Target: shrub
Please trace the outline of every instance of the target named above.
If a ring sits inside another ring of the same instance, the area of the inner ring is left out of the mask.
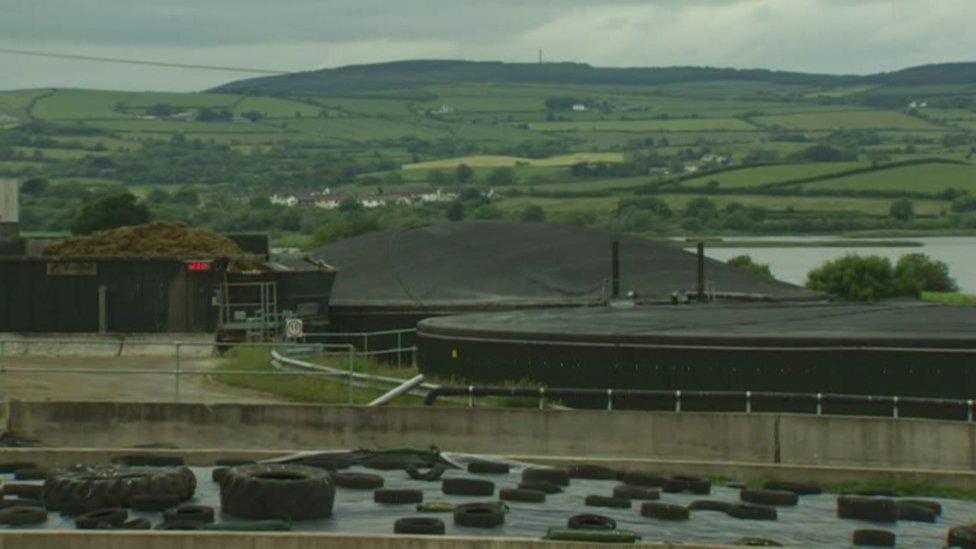
[[[150,217],[148,208],[129,192],[116,195],[104,197],[86,205],[72,223],[70,229],[73,234],[89,234],[96,231],[118,228],[123,226],[140,225],[148,222]]]
[[[729,259],[726,263],[731,266],[757,274],[769,279],[775,279],[768,264],[755,262],[750,256],[744,254]]]
[[[900,258],[894,268],[894,275],[899,285],[901,285],[905,294],[912,295],[919,295],[923,292],[954,292],[958,289],[954,280],[950,277],[948,266],[943,262],[931,259],[927,255],[919,253],[912,253]]]
[[[867,256],[847,255],[839,259],[828,261],[808,274],[807,286],[812,289],[824,292],[850,301],[872,301],[898,295],[892,264],[887,258],[876,256]]]

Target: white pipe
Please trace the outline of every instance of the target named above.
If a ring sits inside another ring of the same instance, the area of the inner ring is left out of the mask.
[[[385,405],[397,397],[407,392],[421,384],[425,379],[424,375],[419,374],[396,387],[367,404],[368,407],[373,407]]]

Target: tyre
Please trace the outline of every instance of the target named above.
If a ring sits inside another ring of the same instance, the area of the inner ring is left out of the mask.
[[[148,519],[141,517],[138,518],[130,519],[119,526],[115,529],[122,530],[149,530],[153,527],[151,523]]]
[[[747,537],[745,538],[741,538],[733,543],[734,546],[748,546],[771,547],[782,547],[782,544],[773,540],[762,538]]]
[[[856,530],[853,535],[853,545],[858,546],[883,547],[894,547],[896,544],[896,535],[890,531],[878,530],[864,529],[862,530]]]
[[[561,487],[555,484],[541,481],[535,482],[522,482],[518,484],[518,489],[523,489],[540,491],[548,495],[562,493],[563,491]]]
[[[180,504],[180,500],[178,496],[171,494],[149,494],[145,495],[136,495],[131,498],[129,505],[133,510],[149,512],[159,512],[176,507]]]
[[[130,455],[120,456],[112,459],[112,464],[117,465],[131,467],[178,467],[185,466],[185,462],[184,458],[177,456],[166,456],[154,455],[134,454]]]
[[[656,500],[660,499],[660,488],[625,485],[619,485],[614,487],[613,492],[613,497],[622,498],[633,500]]]
[[[277,464],[258,464],[230,468],[220,483],[220,498],[222,511],[237,518],[261,520],[272,519],[299,520],[331,517],[335,496],[335,486],[329,472],[320,469],[304,466]]]
[[[454,523],[459,526],[475,527],[480,528],[492,528],[504,524],[505,518],[505,512],[503,507],[495,503],[472,503],[459,506],[454,513]]]
[[[645,517],[671,521],[684,521],[689,520],[690,516],[689,509],[683,506],[658,502],[648,502],[641,505],[641,515]]]
[[[568,473],[564,470],[552,468],[527,468],[522,471],[522,482],[539,482],[537,481],[547,482],[564,487],[569,485],[570,479]]]
[[[12,495],[22,498],[41,499],[43,496],[43,485],[36,484],[16,483],[8,483],[3,485],[2,490],[3,495]]]
[[[940,503],[935,501],[915,499],[905,499],[897,501],[897,505],[901,506],[904,505],[910,505],[924,507],[931,509],[937,516],[941,516],[942,512],[942,507]]]
[[[684,476],[678,475],[670,478],[662,488],[666,492],[676,493],[681,492],[688,492],[698,495],[709,495],[711,491],[711,482],[706,478],[691,476]]]
[[[732,517],[743,520],[777,520],[778,514],[775,508],[745,503],[741,503],[731,505],[726,513]]]
[[[618,475],[618,479],[625,484],[629,485],[647,487],[653,487],[662,488],[668,480],[664,477],[634,472],[625,472]]]
[[[837,501],[837,513],[839,518],[846,519],[856,519],[886,523],[896,522],[898,518],[898,507],[894,500],[883,498],[873,498],[853,496],[838,496]]]
[[[127,507],[134,496],[168,494],[176,495],[182,502],[193,496],[196,486],[196,479],[191,470],[185,467],[159,468],[132,468],[112,466],[106,467],[84,468],[67,472],[56,473],[44,483],[44,501],[48,508],[61,511],[66,503],[76,506],[85,501],[91,506],[88,510],[111,507]]]
[[[734,503],[714,500],[697,500],[688,505],[688,509],[694,511],[716,511],[725,513],[729,513],[731,507],[735,505]]]
[[[506,501],[510,501],[530,503],[544,503],[546,500],[546,494],[540,491],[523,489],[503,489],[499,491],[499,499]]]
[[[50,474],[46,469],[36,468],[25,468],[23,469],[18,469],[14,474],[14,480],[46,480]]]
[[[121,508],[106,508],[88,512],[77,517],[75,521],[76,528],[81,529],[103,529],[116,527],[124,523],[128,517],[126,510]]]
[[[799,496],[795,493],[791,491],[767,490],[769,489],[759,490],[744,489],[740,493],[740,499],[744,502],[763,505],[780,506],[794,506],[798,504]]]
[[[57,510],[64,516],[78,516],[88,512],[96,510],[100,508],[95,501],[87,500],[76,500],[74,501],[67,501],[60,504]]]
[[[570,478],[597,480],[615,480],[617,477],[617,473],[610,469],[602,466],[586,464],[571,465],[567,471]]]
[[[453,495],[478,496],[490,496],[494,494],[495,486],[493,482],[481,479],[465,478],[448,478],[442,480],[442,490],[444,494]]]
[[[474,474],[508,474],[510,471],[510,465],[506,463],[502,463],[486,461],[472,461],[467,466],[467,472]]]
[[[47,519],[47,511],[42,508],[29,506],[13,506],[0,510],[0,524],[9,525],[28,525],[44,523]]]
[[[27,506],[44,508],[45,506],[42,500],[30,498],[19,497],[8,499],[0,500],[0,509],[4,508],[20,506]]]
[[[220,481],[226,473],[229,467],[215,467],[211,473],[211,480],[219,485]]]
[[[5,463],[0,463],[0,474],[12,474],[21,469],[34,469],[38,468],[36,463],[30,462],[7,462]]]
[[[896,502],[898,514],[898,520],[904,520],[908,521],[936,523],[938,515],[932,507],[920,505],[912,503],[900,501]]]
[[[387,471],[398,470],[405,470],[409,467],[417,465],[417,460],[406,457],[402,455],[390,454],[391,455],[379,454],[366,459],[362,464],[365,467],[370,469]]]
[[[446,530],[445,523],[441,520],[436,518],[422,517],[408,517],[399,519],[394,524],[394,533],[399,534],[428,535],[444,535]]]
[[[617,526],[616,520],[602,515],[592,514],[579,514],[570,518],[567,523],[567,528],[575,530],[615,530]]]
[[[406,472],[411,479],[430,482],[439,481],[448,468],[442,465],[434,465],[434,466],[427,468],[416,466],[411,466],[406,468]]]
[[[423,491],[415,489],[382,489],[374,491],[374,502],[384,504],[415,504],[423,502]]]
[[[372,490],[384,487],[385,482],[382,476],[366,473],[336,473],[331,476],[337,487],[348,489]]]
[[[213,523],[215,513],[212,507],[200,505],[183,505],[175,509],[171,509],[163,512],[163,516],[164,522],[197,522],[203,524]]]
[[[976,549],[976,526],[958,526],[950,529],[947,536],[947,546],[955,548],[957,547],[965,549]]]
[[[630,508],[632,504],[631,500],[623,498],[602,496],[598,495],[590,495],[585,498],[585,505],[597,507],[616,508]]]
[[[763,489],[786,491],[792,492],[798,495],[817,495],[822,494],[823,490],[821,486],[815,484],[794,482],[778,481],[770,481],[763,484]]]

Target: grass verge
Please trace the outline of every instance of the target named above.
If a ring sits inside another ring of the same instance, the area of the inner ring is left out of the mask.
[[[928,302],[952,305],[972,305],[976,304],[976,295],[972,295],[959,293],[927,292],[923,292],[921,297],[924,301]]]

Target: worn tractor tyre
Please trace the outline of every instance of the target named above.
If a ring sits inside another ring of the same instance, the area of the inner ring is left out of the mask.
[[[475,527],[480,528],[491,528],[501,526],[505,521],[505,511],[503,507],[496,503],[472,503],[459,506],[454,513],[454,523],[459,526]]]
[[[374,502],[384,504],[413,504],[422,503],[424,498],[423,491],[416,489],[383,489],[374,491]]]
[[[570,482],[570,478],[567,471],[553,468],[525,468],[522,473],[522,482],[548,482],[563,487],[568,486]]]
[[[61,511],[66,504],[77,505],[81,502],[90,502],[91,508],[120,507],[128,506],[135,495],[147,495],[174,494],[182,501],[192,498],[196,487],[196,479],[192,471],[185,467],[159,468],[132,468],[111,466],[105,467],[85,468],[55,474],[44,483],[44,501],[49,509]]]
[[[77,500],[75,501],[67,501],[60,504],[57,510],[62,516],[78,516],[101,508],[95,501],[89,500]]]
[[[185,459],[179,456],[168,456],[141,454],[134,454],[116,457],[111,460],[114,465],[130,467],[180,467],[185,466]]]
[[[567,470],[570,478],[596,480],[616,480],[617,476],[616,472],[606,467],[588,464],[579,464],[575,465],[571,465]]]
[[[898,518],[898,507],[895,501],[891,499],[850,496],[838,496],[837,501],[837,513],[839,518],[846,519],[856,519],[886,523],[896,522]]]
[[[567,528],[575,530],[592,530],[603,531],[614,530],[618,527],[616,521],[612,518],[596,514],[579,514],[570,518],[567,523]]]
[[[148,512],[158,512],[177,507],[181,502],[178,496],[171,494],[149,494],[145,495],[137,495],[130,498],[129,507],[134,510]]]
[[[467,466],[467,472],[474,474],[508,474],[510,471],[510,465],[506,463],[483,461],[471,461]]]
[[[544,503],[546,500],[546,494],[542,491],[522,489],[503,489],[499,491],[499,499],[503,501],[509,501],[531,503]]]
[[[114,528],[118,530],[150,530],[152,527],[150,520],[142,517],[133,518]]]
[[[171,509],[163,512],[163,516],[164,522],[179,522],[190,521],[205,524],[213,523],[215,514],[212,507],[200,505],[183,505],[175,509]]]
[[[688,508],[682,506],[660,502],[648,502],[641,505],[641,515],[645,517],[671,521],[685,521],[690,519],[690,512]]]
[[[464,478],[447,478],[442,480],[442,490],[444,494],[453,495],[478,496],[490,496],[494,494],[495,486],[493,482],[484,479]]]
[[[590,495],[585,498],[585,505],[597,507],[616,508],[631,508],[632,504],[631,500],[623,498],[602,496],[598,495]]]
[[[521,482],[517,485],[519,489],[523,489],[540,491],[548,495],[562,493],[563,489],[559,486],[552,483],[541,481],[534,482]]]
[[[892,532],[881,530],[864,529],[853,532],[853,545],[858,546],[883,547],[894,547],[896,544],[896,535]]]
[[[782,547],[783,545],[776,541],[764,538],[747,537],[745,538],[740,538],[733,543],[734,546],[748,546],[771,547]]]
[[[220,498],[222,511],[237,518],[261,520],[270,519],[297,520],[324,518],[331,516],[335,497],[335,486],[331,475],[325,470],[305,466],[278,464],[254,464],[229,469],[220,484]]]
[[[777,520],[778,514],[775,508],[766,506],[743,503],[731,505],[727,513],[731,517],[743,520],[768,520],[772,521]]]
[[[226,473],[230,467],[217,467],[212,470],[211,474],[211,478],[213,482],[219,484],[221,480]]]
[[[896,502],[899,507],[903,505],[909,505],[928,508],[932,510],[937,516],[941,516],[942,512],[942,507],[940,503],[935,501],[918,499],[903,499]]]
[[[618,479],[625,484],[629,485],[647,487],[663,488],[667,482],[668,479],[664,477],[642,473],[632,472],[625,472],[618,475]]]
[[[911,503],[900,502],[896,502],[898,514],[898,520],[902,520],[919,522],[936,523],[938,515],[933,508]]]
[[[119,508],[104,508],[86,513],[81,515],[76,518],[75,523],[77,529],[104,529],[117,527],[125,522],[128,518],[128,514],[125,509]]]
[[[396,520],[394,524],[394,533],[398,534],[417,535],[444,535],[446,530],[445,523],[440,519],[428,517],[407,517]]]
[[[47,519],[47,511],[43,508],[28,506],[14,506],[0,510],[0,524],[7,525],[28,525],[44,523]]]
[[[960,526],[951,528],[948,532],[947,537],[947,546],[953,548],[976,549],[976,526],[969,525],[967,526]]]
[[[14,474],[17,470],[24,469],[34,469],[38,468],[37,464],[32,462],[7,462],[3,463],[0,463],[0,474]]]
[[[694,511],[714,511],[728,513],[735,503],[715,500],[697,500],[688,505],[688,509]]]
[[[676,475],[668,479],[662,488],[664,492],[672,493],[687,492],[697,495],[709,495],[711,491],[711,483],[708,479],[700,477]]]
[[[807,495],[818,495],[823,493],[823,488],[817,484],[795,482],[781,481],[769,481],[763,484],[763,488],[769,490],[776,490],[792,492],[800,496]]]
[[[40,468],[26,468],[20,469],[14,472],[14,479],[19,481],[34,480],[46,480],[50,474],[48,470]]]
[[[427,468],[420,466],[412,465],[406,468],[405,471],[411,479],[430,482],[439,481],[443,475],[447,471],[447,467],[443,465],[438,464]]]
[[[12,495],[22,498],[41,499],[43,496],[44,486],[39,484],[15,483],[7,483],[2,486],[2,491],[3,495]]]
[[[382,488],[385,482],[383,477],[378,475],[366,473],[332,473],[332,479],[337,487],[348,489],[371,490]]]
[[[790,491],[768,490],[770,489],[759,490],[745,489],[740,492],[740,499],[744,502],[763,505],[780,506],[794,506],[798,504],[799,496],[794,492]]]
[[[613,487],[613,497],[635,500],[647,501],[660,499],[661,490],[657,488],[638,486],[633,486],[624,484]]]
[[[16,498],[12,498],[0,500],[0,509],[11,507],[24,506],[38,507],[45,508],[43,501],[37,499],[21,497]]]

